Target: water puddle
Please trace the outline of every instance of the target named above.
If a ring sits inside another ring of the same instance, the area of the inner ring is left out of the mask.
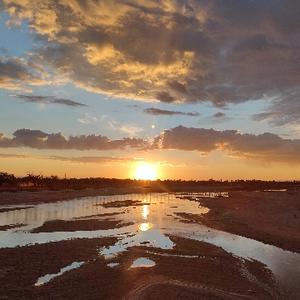
[[[193,192],[191,193],[178,193],[178,197],[184,199],[192,199],[196,200],[198,198],[227,198],[229,197],[229,193],[227,192]]]
[[[36,287],[41,286],[47,283],[55,278],[60,276],[64,274],[64,273],[78,268],[84,264],[84,262],[73,262],[73,263],[61,269],[58,273],[54,274],[47,274],[39,278],[35,284]]]
[[[167,257],[173,257],[186,258],[190,258],[194,259],[195,258],[205,258],[205,256],[189,255],[182,255],[176,254],[162,253],[150,251],[146,251],[146,253],[158,256]]]
[[[288,190],[286,189],[267,189],[263,190],[263,192],[285,192]]]
[[[133,261],[132,266],[131,264],[130,268],[142,268],[140,267],[147,268],[152,267],[156,265],[156,263],[152,260],[148,258],[142,257],[140,258],[139,258]]]
[[[300,273],[300,254],[286,251],[274,246],[268,245],[258,241],[240,236],[212,229],[200,224],[182,222],[182,218],[175,215],[179,213],[206,214],[209,210],[198,203],[197,199],[204,197],[228,197],[227,193],[180,193],[176,194],[159,193],[155,194],[138,194],[107,196],[89,197],[60,202],[40,204],[24,209],[11,210],[0,212],[0,226],[19,224],[28,224],[21,227],[0,231],[0,248],[23,246],[34,244],[39,244],[76,238],[85,238],[118,237],[118,241],[112,246],[99,249],[100,254],[107,258],[109,267],[116,267],[109,261],[133,246],[143,246],[152,247],[163,249],[173,249],[175,245],[169,237],[171,235],[207,242],[220,247],[229,252],[239,257],[257,260],[265,264],[273,273],[279,282],[296,295],[300,297],[300,287],[299,283]],[[64,231],[32,233],[31,230],[40,226],[45,222],[56,220],[73,220],[93,218],[105,219],[109,216],[110,220],[118,220],[131,225],[113,229],[103,230],[65,232]],[[129,199],[134,206],[124,207],[120,205]],[[62,274],[45,275],[52,278]],[[65,272],[64,268],[60,271]]]
[[[119,266],[119,263],[115,263],[111,262],[112,263],[108,263],[107,266],[111,268],[113,268]]]

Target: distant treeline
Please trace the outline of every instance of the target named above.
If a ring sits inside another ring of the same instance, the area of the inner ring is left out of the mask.
[[[300,188],[300,181],[273,181],[251,180],[216,180],[212,179],[208,180],[157,180],[153,181],[145,180],[120,179],[112,178],[60,178],[57,176],[50,176],[36,175],[29,173],[26,176],[20,177],[4,172],[0,172],[0,187],[2,190],[11,189],[74,189],[97,188],[116,188],[143,187],[155,189],[178,190],[182,190],[186,187],[198,189],[199,187],[213,189],[225,189],[230,190],[245,189],[254,190],[269,189],[296,188]]]

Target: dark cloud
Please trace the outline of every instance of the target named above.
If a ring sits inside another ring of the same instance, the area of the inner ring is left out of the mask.
[[[175,80],[168,82],[168,86],[175,91],[183,94],[187,94],[187,90],[185,85]]]
[[[31,95],[27,95],[17,94],[19,95],[14,95],[12,96],[27,102],[37,103],[48,104],[58,104],[75,107],[82,106],[88,106],[86,105],[69,99],[57,98],[53,96],[45,96]]]
[[[235,130],[231,130],[217,131],[213,129],[195,128],[189,128],[180,126],[175,128],[164,131],[160,136],[155,139],[154,146],[163,149],[172,149],[190,151],[198,151],[202,153],[208,153],[215,150],[220,150],[228,154],[236,155],[241,157],[250,158],[258,160],[287,162],[292,163],[300,163],[300,139],[284,139],[274,134],[266,133],[258,135],[248,134],[242,134]]]
[[[8,89],[11,90],[28,89],[28,86],[33,86],[42,85],[48,83],[42,78],[44,77],[39,68],[33,64],[31,64],[20,58],[6,58],[0,56],[0,88]]]
[[[0,134],[0,147],[27,147],[39,149],[65,149],[88,150],[117,150],[129,148],[142,149],[148,146],[147,142],[141,139],[133,138],[125,138],[118,140],[111,140],[105,136],[99,135],[85,135],[65,137],[60,133],[51,133],[49,134],[39,130],[24,129],[20,129],[15,131],[12,138],[5,137],[3,134]]]
[[[218,119],[223,118],[227,115],[226,114],[222,112],[218,112],[214,114],[213,117]]]
[[[114,0],[110,1],[74,0],[51,1],[47,0],[40,4],[15,0],[5,0],[4,8],[11,16],[12,23],[26,19],[45,45],[32,55],[35,63],[47,69],[51,73],[68,80],[79,86],[91,91],[122,97],[150,100],[155,99],[166,103],[211,101],[215,106],[223,107],[229,103],[238,103],[250,100],[266,98],[270,99],[279,98],[289,107],[294,94],[299,99],[300,61],[300,2],[293,0],[231,0],[225,1],[221,0],[129,1]],[[15,65],[9,73],[8,83],[20,86],[23,81],[32,82],[32,74],[25,68],[18,69]],[[3,87],[12,87],[6,82]],[[4,70],[1,65],[0,78]]]
[[[165,110],[154,108],[147,108],[143,110],[145,111],[144,112],[148,114],[155,115],[166,115],[170,116],[175,115],[194,116],[193,117],[201,115],[197,112],[183,112],[177,111]]]
[[[170,92],[163,91],[156,93],[156,98],[162,102],[169,103],[175,102],[176,100],[177,99],[168,93]]]

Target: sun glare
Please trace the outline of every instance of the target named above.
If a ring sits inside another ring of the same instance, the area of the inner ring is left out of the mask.
[[[134,177],[135,179],[144,180],[154,180],[158,178],[158,173],[155,165],[145,162],[141,162],[136,165],[134,173]]]

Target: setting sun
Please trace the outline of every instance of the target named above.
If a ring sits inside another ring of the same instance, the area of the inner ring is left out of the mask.
[[[145,162],[141,162],[137,164],[134,171],[134,177],[135,179],[144,180],[153,180],[157,179],[158,175],[157,170],[155,165]]]

